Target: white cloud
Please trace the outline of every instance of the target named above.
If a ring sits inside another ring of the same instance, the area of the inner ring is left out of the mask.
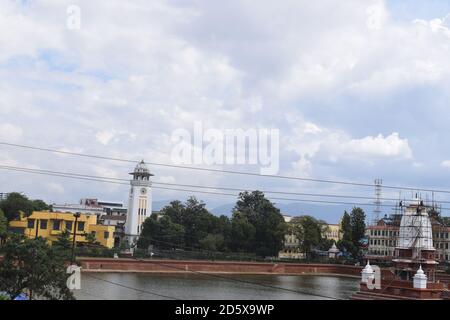
[[[22,136],[23,132],[22,128],[12,124],[7,123],[5,124],[0,124],[0,139],[4,141],[15,141],[19,140]]]
[[[450,168],[450,160],[445,160],[441,162],[441,166],[445,168]]]
[[[61,195],[65,193],[65,189],[62,185],[58,183],[51,182],[46,184],[48,191],[52,194],[56,194]]]
[[[108,145],[111,140],[115,135],[114,131],[106,130],[105,131],[101,131],[96,134],[96,138],[100,143],[104,145]]]
[[[66,1],[21,2],[3,1],[0,5],[0,127],[1,140],[20,140],[32,144],[117,157],[170,163],[171,133],[177,128],[191,129],[194,121],[201,121],[209,128],[279,128],[283,140],[281,154],[282,167],[290,167],[305,174],[321,176],[315,169],[322,160],[337,164],[356,160],[375,161],[382,159],[412,160],[413,155],[410,144],[414,137],[392,124],[382,129],[364,130],[352,128],[340,119],[347,114],[336,114],[333,122],[325,124],[321,115],[296,117],[305,108],[322,108],[324,118],[342,96],[351,106],[360,105],[368,114],[379,111],[369,110],[361,101],[418,85],[440,89],[448,93],[450,74],[448,31],[448,18],[401,23],[394,20],[385,2],[380,0],[316,1],[287,0],[282,6],[272,1],[229,1],[218,3],[203,0],[181,5],[179,1],[157,1],[137,0],[132,3],[118,0],[99,2],[80,0],[82,27],[72,32],[66,28]],[[27,164],[62,171],[65,167],[77,172],[92,171],[99,175],[123,177],[131,168],[126,165],[111,172],[111,163],[65,156],[63,162],[57,157],[38,155],[29,158],[12,152],[7,156],[10,161],[27,158]],[[152,171],[163,181],[192,182],[209,185],[219,182],[240,184],[241,180],[152,167]],[[85,196],[114,190],[95,184],[74,183],[66,187],[66,194]],[[433,95],[426,97],[427,106],[433,104]],[[387,115],[395,115],[395,107],[385,111]],[[442,129],[430,127],[430,132]]]
[[[290,121],[297,124],[295,128],[286,140],[285,143],[287,150],[295,152],[300,158],[292,164],[295,171],[299,170],[307,174],[311,173],[314,163],[318,161],[326,161],[332,163],[360,160],[359,161],[369,164],[385,159],[402,160],[409,160],[413,158],[413,153],[408,140],[400,137],[399,133],[394,132],[387,136],[381,134],[359,138],[352,137],[347,133],[341,130],[333,130],[321,127],[316,124],[310,122],[306,122],[300,118],[293,117]]]
[[[395,132],[390,135],[385,137],[380,134],[375,137],[369,136],[359,139],[352,139],[347,141],[343,141],[338,148],[345,154],[355,157],[359,156],[368,157],[387,157],[404,159],[408,159],[412,158],[412,152],[407,139],[401,139],[398,133]]]
[[[161,176],[160,178],[159,176],[159,181],[163,183],[175,183],[176,181],[176,179],[172,176]]]

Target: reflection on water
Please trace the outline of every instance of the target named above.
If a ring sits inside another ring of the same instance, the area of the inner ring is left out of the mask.
[[[188,274],[153,274],[131,273],[90,273],[82,275],[82,289],[75,292],[77,299],[90,300],[94,299],[143,300],[167,299],[161,296],[173,297],[178,299],[199,300],[217,299],[222,300],[249,300],[258,299],[263,300],[280,299],[299,300],[326,299],[326,297],[332,297],[340,299],[348,299],[358,288],[360,279],[330,276],[304,275],[297,276],[279,275],[210,275]],[[132,290],[135,288],[143,291]]]

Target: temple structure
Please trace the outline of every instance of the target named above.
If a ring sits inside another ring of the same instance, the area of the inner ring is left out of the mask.
[[[428,208],[421,200],[416,197],[411,203],[407,205],[401,218],[400,227],[394,257],[392,260],[393,265],[392,269],[382,269],[370,264],[369,260],[361,273],[361,279],[360,290],[353,297],[354,300],[401,299],[449,299],[449,291],[447,285],[436,280],[435,276],[437,263],[435,257],[435,249],[433,246],[433,238],[431,221],[428,215]]]

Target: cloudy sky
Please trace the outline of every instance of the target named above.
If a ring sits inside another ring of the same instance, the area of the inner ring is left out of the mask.
[[[271,128],[280,129],[280,174],[293,176],[372,183],[374,178],[382,178],[385,184],[450,189],[450,122],[450,4],[449,0],[383,1],[379,0],[317,1],[290,0],[278,1],[222,1],[140,0],[128,1],[2,0],[0,7],[0,141],[108,156],[171,164],[172,133],[181,127],[192,132],[195,121],[200,121],[206,129],[250,129]],[[82,197],[126,201],[128,188],[124,186],[2,171],[0,175],[0,192],[22,191],[31,197],[58,202],[76,202]],[[264,178],[213,174],[151,166],[155,181],[220,186],[310,192],[373,195],[373,189]],[[8,165],[125,178],[132,168],[131,164],[72,157],[0,146],[0,165]],[[189,194],[154,189],[154,200],[184,198]],[[233,197],[198,195],[211,206],[234,202]],[[67,12],[73,3],[80,9],[80,29],[69,28],[73,11]],[[259,172],[259,166],[216,166],[210,168]]]

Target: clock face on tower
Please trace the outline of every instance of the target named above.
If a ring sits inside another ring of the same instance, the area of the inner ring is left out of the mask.
[[[147,189],[145,188],[141,188],[140,192],[143,196],[144,195],[147,193]]]

